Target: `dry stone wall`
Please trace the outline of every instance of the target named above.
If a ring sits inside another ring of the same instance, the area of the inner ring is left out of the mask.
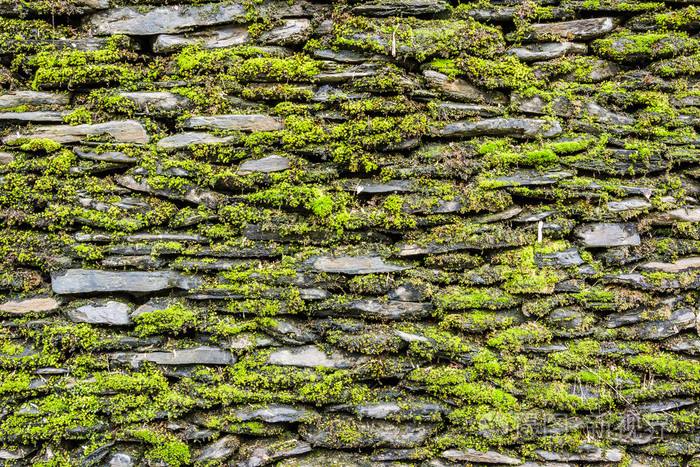
[[[0,463],[9,466],[332,466],[581,465],[700,466],[700,341],[697,322],[700,279],[700,0],[481,0],[471,3],[440,0],[307,1],[99,0],[0,0]]]

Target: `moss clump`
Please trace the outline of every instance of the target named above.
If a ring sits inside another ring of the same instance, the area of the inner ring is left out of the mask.
[[[464,20],[421,20],[413,18],[402,18],[400,22],[381,19],[369,19],[361,17],[355,17],[335,24],[333,45],[353,48],[405,58],[414,58],[421,62],[431,57],[440,57],[447,58],[465,53],[485,57],[490,57],[504,49],[504,43],[502,35],[498,29],[481,24],[471,18]]]
[[[548,343],[552,337],[552,332],[543,325],[536,322],[529,322],[519,326],[510,328],[497,332],[487,340],[487,344],[500,350],[505,351],[517,352],[527,345],[535,345]]]
[[[117,85],[126,86],[146,79],[146,73],[136,66],[131,64],[139,59],[138,55],[128,50],[124,44],[125,38],[118,36],[111,36],[105,48],[94,51],[41,51],[27,60],[27,67],[35,70],[32,86],[35,89],[69,89],[80,87],[99,85]]]
[[[447,289],[444,293],[438,293],[437,300],[438,307],[443,310],[489,309],[494,310],[508,308],[513,306],[518,302],[514,297],[500,289],[489,289],[455,287]]]
[[[493,60],[476,57],[467,57],[457,61],[459,68],[472,80],[478,84],[486,87],[490,89],[507,89],[520,90],[540,85],[532,69],[513,56],[506,56],[497,60]]]
[[[593,42],[593,46],[597,53],[612,60],[623,62],[633,62],[639,60],[651,60],[673,56],[683,53],[692,52],[698,48],[698,40],[688,37],[686,33],[674,32],[653,32],[636,34],[624,31]]]
[[[134,330],[137,335],[144,336],[156,335],[163,333],[178,335],[183,333],[197,325],[200,314],[196,311],[188,308],[185,305],[177,303],[165,308],[142,313],[133,318],[136,325]]]
[[[141,440],[152,446],[144,454],[145,458],[154,462],[162,462],[171,467],[179,467],[185,465],[189,465],[191,461],[191,456],[189,448],[187,444],[170,434],[164,434],[154,431],[143,429],[130,432],[134,438]]]
[[[628,361],[631,366],[647,371],[652,374],[661,376],[675,380],[683,380],[700,381],[700,363],[694,360],[690,360],[682,359],[670,354],[660,353],[657,355],[650,355],[646,354],[630,357]]]

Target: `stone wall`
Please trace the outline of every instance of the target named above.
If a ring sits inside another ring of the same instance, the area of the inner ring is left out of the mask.
[[[697,330],[700,253],[700,82],[700,0],[481,0],[472,4],[437,0],[383,0],[348,2],[253,0],[211,3],[201,0],[0,0],[0,464],[11,466],[312,466],[601,465],[700,466],[700,341]]]

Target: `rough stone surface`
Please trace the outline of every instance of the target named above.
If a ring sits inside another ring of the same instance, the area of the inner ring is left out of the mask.
[[[107,301],[100,303],[84,305],[75,309],[70,310],[66,313],[71,321],[81,323],[116,325],[127,325],[131,323],[129,315],[131,307],[125,303],[114,301]]]
[[[405,270],[408,267],[386,263],[381,257],[375,256],[362,256],[354,257],[346,256],[344,257],[319,257],[313,261],[313,268],[319,271],[329,273],[338,273],[354,275],[361,274],[387,273]]]
[[[60,304],[54,297],[36,297],[34,298],[30,298],[14,300],[10,300],[0,303],[0,312],[12,314],[22,314],[36,312],[43,312],[52,311],[58,309]]]
[[[529,467],[610,466],[696,466],[700,455],[700,0],[366,0],[337,1],[283,0],[0,0],[0,449],[0,465],[41,466],[436,467],[518,465]]]
[[[634,224],[623,224],[597,223],[583,226],[577,229],[577,235],[586,246],[591,247],[610,247],[630,245],[640,245],[640,237]]]
[[[141,36],[148,36],[158,34],[176,33],[189,30],[201,26],[207,26],[229,22],[242,21],[245,16],[245,7],[240,3],[213,3],[201,5],[173,5],[157,7],[125,7],[112,9],[92,15],[89,19],[88,24],[97,35],[123,34]]]
[[[280,130],[284,127],[280,121],[272,117],[265,115],[219,115],[215,116],[195,116],[188,119],[183,123],[186,128],[197,129],[208,129],[250,131],[269,131]]]
[[[3,142],[8,143],[15,141],[21,138],[30,139],[49,139],[61,143],[73,143],[82,141],[87,137],[91,137],[102,136],[119,143],[127,143],[144,144],[149,142],[149,136],[142,124],[133,120],[126,120],[92,124],[43,126],[36,126],[31,133],[9,135],[3,138]]]
[[[54,294],[77,294],[99,292],[131,292],[135,293],[150,292],[175,288],[188,289],[194,287],[197,283],[195,279],[184,276],[174,271],[130,272],[120,272],[78,269],[70,269],[65,271],[52,274],[51,283]]]

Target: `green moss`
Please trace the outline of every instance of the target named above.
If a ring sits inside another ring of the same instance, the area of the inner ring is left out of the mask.
[[[138,439],[143,441],[152,446],[144,454],[145,458],[155,462],[163,462],[167,465],[173,467],[178,467],[190,464],[191,456],[189,448],[187,444],[170,434],[162,434],[158,432],[144,429],[131,431],[131,435]]]
[[[437,303],[439,308],[445,310],[460,310],[477,309],[481,308],[494,310],[506,308],[514,306],[517,302],[510,294],[499,289],[488,289],[453,287],[437,295]]]
[[[144,336],[156,335],[163,333],[178,335],[197,325],[199,317],[198,312],[178,303],[169,306],[165,308],[142,313],[134,317],[134,322],[137,324],[134,330],[137,335]]]
[[[504,351],[519,352],[525,345],[536,345],[548,343],[552,337],[552,332],[543,325],[536,322],[529,322],[519,326],[506,329],[495,333],[487,341],[488,345]]]
[[[526,65],[513,56],[506,56],[497,60],[492,60],[475,57],[467,57],[457,61],[459,68],[472,80],[478,84],[486,87],[490,89],[498,89],[502,88],[520,90],[540,85],[531,68]]]
[[[689,380],[696,381],[700,380],[700,363],[694,360],[690,360],[682,359],[670,354],[663,353],[659,353],[655,355],[647,355],[647,354],[630,357],[628,361],[630,365],[636,368],[648,371],[649,373],[669,378],[675,380]]]
[[[663,33],[659,32],[652,32],[635,34],[628,32],[620,32],[593,42],[593,46],[597,53],[612,60],[624,62],[642,59],[654,59],[670,57],[683,53],[691,52],[697,49],[698,45],[696,40],[688,37],[686,33],[674,32]]]

